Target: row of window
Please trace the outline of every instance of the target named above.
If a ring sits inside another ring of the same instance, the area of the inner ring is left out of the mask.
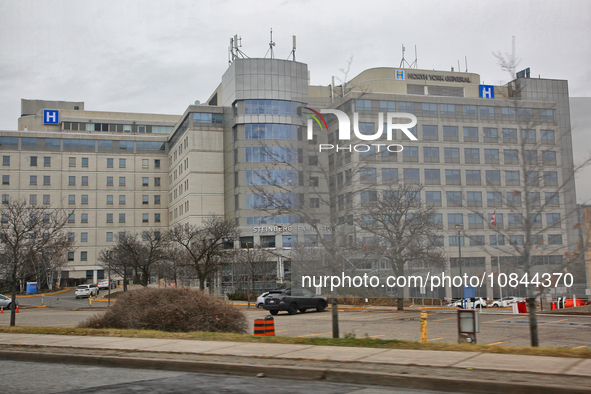
[[[519,118],[532,119],[536,113],[540,119],[550,120],[554,120],[554,109],[548,109],[519,108],[509,107],[480,106],[472,105],[440,104],[432,103],[396,102],[394,101],[359,99],[355,101],[355,109],[358,111],[365,111],[378,110],[382,112],[405,112],[438,115],[438,110],[440,115],[458,115],[478,117],[479,113],[481,117],[491,117],[498,116],[512,118],[519,116]],[[395,105],[398,104],[398,109]]]
[[[68,165],[73,168],[77,167],[77,157],[68,157]],[[38,156],[30,156],[30,167],[38,167]],[[89,158],[85,157],[81,157],[81,168],[89,168]],[[43,167],[51,167],[51,157],[45,156],[43,159]],[[3,156],[2,165],[5,166],[10,166],[10,156],[6,155]],[[127,158],[119,158],[119,168],[126,168]],[[107,168],[114,168],[114,158],[107,158]],[[149,169],[149,159],[142,159],[142,169]],[[161,168],[161,159],[154,159],[154,169],[158,169]]]
[[[89,176],[80,176],[80,186],[89,186]],[[30,175],[29,185],[38,185],[38,175]],[[43,186],[51,186],[51,176],[46,174],[43,178]],[[68,176],[68,186],[77,186],[76,176]],[[10,185],[10,175],[2,175],[2,185]],[[110,176],[106,176],[106,186],[114,186],[114,177]],[[154,177],[154,186],[158,188],[161,184],[161,177]],[[121,176],[123,177],[119,177],[119,186],[126,186],[126,177]],[[142,177],[142,186],[149,186],[149,177]]]
[[[283,100],[244,100],[244,114],[259,114],[278,115],[297,116],[301,116],[302,112],[301,110],[302,106],[301,103]]]
[[[278,124],[267,123],[263,124],[244,124],[245,132],[245,139],[263,139],[286,140],[302,140],[302,128],[296,125],[284,124]],[[234,142],[238,138],[236,133],[234,136]]]
[[[88,213],[80,213],[80,223],[88,223]],[[106,223],[114,223],[113,219],[115,215],[112,213],[106,213]],[[76,214],[73,213],[68,216],[68,223],[72,224],[76,223]],[[118,219],[119,219],[118,223],[126,223],[126,213],[119,213]],[[142,223],[149,223],[149,213],[142,213]],[[154,223],[161,223],[161,213],[154,213]]]
[[[417,168],[403,168],[402,173],[404,182],[410,184],[441,185],[441,169],[424,169],[424,183],[420,179],[420,170]],[[363,184],[372,184],[377,183],[377,178],[378,170],[381,170],[381,180],[383,184],[396,183],[399,179],[399,169],[395,168],[364,168],[360,170],[360,182]],[[479,186],[483,184],[481,180],[481,171],[485,174],[484,184],[489,186],[501,186],[501,170],[464,170],[465,185]],[[542,171],[542,177],[538,171],[526,171],[525,178],[526,184],[530,186],[540,186],[542,180],[544,186],[558,186],[558,177],[556,171]],[[446,185],[462,185],[461,170],[457,170],[445,169],[444,172]],[[521,178],[520,171],[503,171],[505,176],[505,186],[519,186],[521,183]],[[351,173],[348,171],[337,173],[336,180],[336,185],[340,187],[351,184]]]
[[[138,125],[134,124],[118,124],[96,123],[70,122],[62,122],[63,130],[82,131],[98,131],[107,132],[146,133],[165,134],[169,134],[173,131],[173,126]]]
[[[25,137],[21,137],[21,148],[41,148],[58,151],[62,149],[65,151],[84,151],[91,152],[98,151],[127,150],[134,151],[134,143],[136,152],[145,151],[150,152],[159,151],[163,154],[167,143],[159,141],[139,141],[117,140],[72,139]],[[5,146],[18,148],[18,137],[0,136],[0,146]]]
[[[506,244],[515,245],[523,245],[525,241],[525,237],[522,235],[510,235],[509,239],[505,240],[505,237],[501,235],[489,235],[489,244],[492,246],[501,246]],[[543,235],[539,235],[535,235],[531,237],[531,243],[534,245],[542,245],[546,244],[551,245],[559,245],[563,244],[562,234],[548,234],[546,240]],[[468,246],[480,246],[485,245],[485,235],[472,235],[467,237],[469,241]],[[458,236],[449,236],[449,246],[458,246]],[[432,242],[438,246],[444,246],[443,241],[443,237],[440,237]],[[459,236],[459,244],[466,247],[465,243],[464,236]]]

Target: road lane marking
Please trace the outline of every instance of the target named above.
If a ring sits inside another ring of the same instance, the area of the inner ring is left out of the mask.
[[[509,317],[501,319],[489,321],[483,322],[484,323],[489,323],[493,322],[509,320],[514,319],[525,318],[529,316],[521,316],[519,317]]]
[[[578,349],[585,348],[588,346],[581,346],[572,348],[573,349]]]
[[[394,318],[388,319],[386,319],[390,321],[393,320],[404,319],[418,317],[421,315],[414,315],[412,316],[405,316]]]
[[[500,341],[502,342],[497,342],[489,344],[486,345],[488,346],[496,345],[509,342],[510,341]]]
[[[320,335],[328,334],[332,334],[332,332],[327,332],[323,333],[309,334],[306,335],[296,336],[297,337],[306,337]]]
[[[457,319],[457,316],[453,316],[455,317],[447,318],[443,319],[433,320],[430,322],[435,322],[449,320],[453,319]]]
[[[562,319],[560,320],[552,321],[539,324],[539,326],[552,323],[564,321],[569,320],[570,319]]]
[[[443,337],[439,338],[428,339],[427,341],[434,341],[443,339]]]

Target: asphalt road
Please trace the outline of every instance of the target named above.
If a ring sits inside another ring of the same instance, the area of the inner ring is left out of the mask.
[[[7,361],[0,361],[0,370],[4,371],[0,387],[0,391],[7,393],[98,393],[123,394],[139,392],[146,393],[273,393],[281,394],[302,393],[333,394],[383,394],[395,392],[402,394],[420,394],[437,393],[433,391],[412,390],[389,387],[369,386],[309,381],[284,380],[264,378],[201,374],[149,370],[99,367],[75,365]]]

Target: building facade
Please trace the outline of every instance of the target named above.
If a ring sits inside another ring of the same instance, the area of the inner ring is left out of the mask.
[[[206,215],[217,214],[234,221],[241,232],[236,248],[258,245],[270,250],[277,261],[277,282],[290,279],[290,252],[297,242],[318,247],[318,226],[326,226],[328,235],[335,226],[354,228],[353,217],[356,208],[377,197],[381,191],[395,183],[423,185],[419,200],[439,209],[441,244],[450,260],[445,272],[473,274],[520,268],[514,246],[524,243],[524,228],[530,228],[535,251],[533,261],[535,272],[550,272],[564,262],[564,252],[574,252],[578,239],[576,206],[567,81],[519,78],[505,86],[482,86],[479,74],[390,68],[367,69],[343,85],[310,86],[308,66],[301,62],[273,59],[234,59],[206,104],[189,106],[182,116],[86,111],[83,103],[23,100],[18,131],[1,131],[3,197],[77,208],[70,228],[77,245],[68,268],[68,276],[96,280],[104,276],[104,268],[95,260],[100,250],[113,244],[119,232],[158,227],[165,229],[177,223],[199,223]],[[326,127],[314,122],[309,136],[309,114],[332,109],[342,111],[351,121],[351,140],[342,140],[337,117],[326,115]],[[409,129],[416,141],[397,129],[388,141],[386,119],[388,113],[412,114],[418,123]],[[392,270],[377,259],[360,262],[359,272],[371,273]],[[498,288],[489,285],[477,290],[482,297],[499,297]],[[459,295],[450,287],[429,296],[450,298]],[[59,119],[51,125],[45,119],[47,110],[59,112]],[[222,291],[232,291],[232,284],[221,280]],[[404,146],[402,151],[388,150],[388,145]],[[409,289],[405,295],[416,296],[418,289]],[[489,223],[495,213],[496,228]],[[286,203],[277,210],[277,201]]]

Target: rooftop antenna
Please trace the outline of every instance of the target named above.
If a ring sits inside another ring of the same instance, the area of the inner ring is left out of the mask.
[[[267,55],[270,51],[270,58],[273,59],[274,57],[274,52],[273,47],[276,45],[272,38],[272,27],[270,30],[270,37],[269,48],[266,54],[265,55],[265,59]]]
[[[468,72],[467,60],[467,56],[465,56],[465,72]]]
[[[403,44],[402,47],[402,57],[399,68],[417,68],[417,53],[416,44],[415,47],[415,59],[413,63],[408,63],[405,59],[405,48]]]
[[[241,42],[242,38],[241,37],[239,38],[237,34],[232,38],[230,38],[229,57],[229,64],[230,64],[235,60],[238,58],[249,58],[246,54],[239,49],[240,48],[242,47]]]
[[[296,59],[296,54],[295,56],[296,50],[296,37],[297,36],[293,35],[293,48],[288,57],[287,59],[288,61],[290,57],[293,56],[293,61],[297,60]]]

